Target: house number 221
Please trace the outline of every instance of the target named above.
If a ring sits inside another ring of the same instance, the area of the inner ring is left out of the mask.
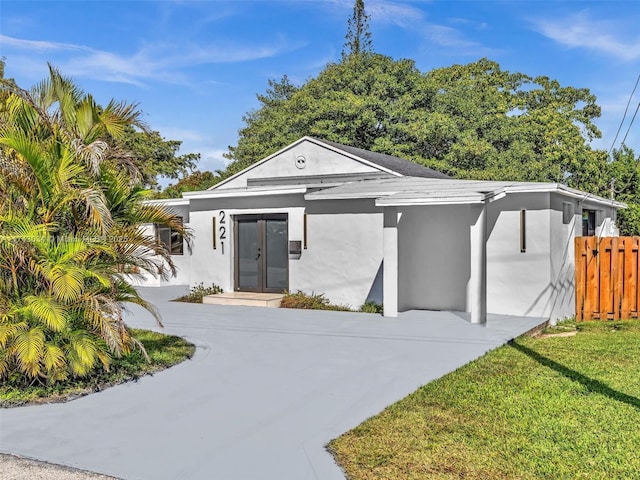
[[[224,242],[226,239],[226,212],[221,210],[218,215],[219,215],[219,226],[218,231],[221,250],[221,254],[224,254]]]

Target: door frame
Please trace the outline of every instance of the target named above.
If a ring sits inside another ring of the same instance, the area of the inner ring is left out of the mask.
[[[288,224],[288,213],[268,213],[266,214],[239,214],[233,216],[234,250],[235,254],[233,263],[234,271],[234,291],[240,291],[262,293],[281,293],[289,288],[288,237],[289,239]],[[285,241],[287,250],[286,257],[286,288],[267,288],[267,274],[266,261],[267,257],[266,240],[266,220],[285,220],[286,224],[287,237]],[[239,220],[255,220],[257,223],[257,229],[258,243],[261,253],[261,260],[258,266],[258,284],[256,288],[241,288],[239,284],[240,265],[239,248],[239,230],[238,226]]]

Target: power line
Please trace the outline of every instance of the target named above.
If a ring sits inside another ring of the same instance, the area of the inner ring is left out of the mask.
[[[621,143],[621,145],[624,145],[628,134],[635,119],[639,109],[640,109],[640,102],[639,102],[632,118],[629,126]]]
[[[620,190],[615,189],[614,184],[615,186],[615,178],[612,178],[611,191],[612,189],[612,195],[613,197],[613,192],[618,193],[622,193],[631,183],[636,175],[632,174],[631,176],[625,184]],[[635,110],[634,114],[632,118],[629,126],[621,143],[621,146],[624,146],[627,136],[628,135],[632,125],[640,108],[640,101]]]
[[[609,151],[609,155],[610,155],[616,143],[616,141],[623,125],[628,111],[629,106],[640,81],[640,74],[639,74],[626,106],[624,113],[616,134]],[[638,111],[638,108],[636,108],[636,115]],[[637,106],[640,107],[640,102]],[[635,113],[633,118],[635,119]],[[628,134],[629,129],[626,133]],[[624,143],[624,139],[623,141],[622,143]],[[626,134],[625,137],[626,140]],[[633,119],[632,122],[633,124]]]

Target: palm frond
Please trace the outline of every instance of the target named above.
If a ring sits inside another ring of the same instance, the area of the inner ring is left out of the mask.
[[[28,296],[24,298],[25,305],[20,309],[20,313],[28,316],[36,320],[53,332],[61,332],[67,325],[67,319],[63,306],[59,304],[51,297],[42,294],[37,296],[33,295]]]
[[[77,192],[77,198],[81,201],[85,208],[84,215],[84,219],[92,226],[99,228],[101,233],[106,233],[114,223],[103,192],[99,188],[89,187]]]
[[[83,330],[78,330],[69,333],[68,338],[69,343],[66,350],[66,355],[70,369],[75,376],[85,376],[94,368],[96,361],[99,348],[96,339]]]
[[[39,326],[22,332],[16,336],[13,348],[17,362],[21,371],[32,378],[39,376],[40,372],[40,364],[44,351],[45,336],[43,331]]]
[[[96,140],[88,144],[85,143],[83,139],[75,138],[70,142],[77,157],[88,167],[90,172],[96,177],[100,171],[100,166],[104,159],[109,149],[109,145],[105,142],[101,140]]]
[[[101,121],[106,131],[114,138],[121,138],[123,135],[127,126],[134,125],[146,131],[146,126],[141,119],[141,112],[138,108],[138,104],[132,104],[111,100],[105,108],[100,116]]]
[[[48,373],[64,370],[67,364],[65,355],[63,349],[55,343],[47,342],[44,346],[43,363],[45,368]]]
[[[122,304],[129,303],[137,305],[143,308],[152,314],[159,326],[163,327],[161,320],[161,315],[155,306],[143,299],[132,285],[121,279],[117,279],[114,283],[116,288],[115,295],[115,300]]]

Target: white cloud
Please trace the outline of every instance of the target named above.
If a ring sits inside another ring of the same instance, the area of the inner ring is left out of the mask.
[[[423,11],[417,8],[404,4],[380,0],[371,2],[366,5],[366,11],[371,17],[372,21],[384,23],[391,23],[405,28],[415,24],[415,22],[421,22],[425,20]]]
[[[479,43],[468,39],[462,31],[453,27],[428,21],[424,10],[410,5],[384,0],[378,0],[367,4],[366,9],[370,14],[373,21],[392,24],[418,33],[430,42],[440,46],[464,51],[469,54],[488,54],[492,51]],[[465,24],[459,20],[453,23]]]
[[[36,40],[28,40],[0,34],[0,41],[6,54],[10,49],[18,55],[27,53],[32,56],[46,54],[48,61],[54,53],[53,63],[68,75],[141,86],[151,79],[167,83],[188,85],[189,81],[180,69],[205,64],[236,63],[272,57],[299,47],[295,45],[289,45],[285,39],[281,37],[270,43],[266,42],[258,46],[244,45],[229,42],[210,45],[147,44],[130,55],[96,49],[82,45]],[[13,67],[20,70],[20,64]]]
[[[90,48],[72,44],[46,41],[28,40],[11,37],[6,35],[0,34],[0,43],[2,43],[3,47],[11,46],[20,49],[24,49],[37,52],[42,51],[63,50],[88,51],[92,50]]]
[[[533,20],[534,29],[539,33],[559,43],[571,48],[583,48],[597,51],[604,54],[611,55],[622,60],[631,61],[640,58],[640,36],[632,39],[625,39],[621,38],[625,29],[615,23],[604,20],[595,20],[589,17],[587,13],[583,11],[560,19],[541,19]]]
[[[228,149],[211,148],[197,150],[196,148],[193,152],[199,152],[201,155],[201,159],[198,165],[198,169],[202,171],[211,171],[213,172],[224,169],[231,161],[223,157],[223,153],[227,153]]]

